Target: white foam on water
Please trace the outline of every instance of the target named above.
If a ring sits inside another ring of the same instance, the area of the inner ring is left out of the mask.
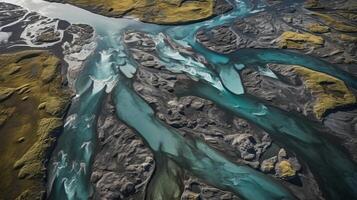
[[[11,32],[4,32],[0,31],[0,44],[4,44],[8,43],[8,41],[12,34]]]

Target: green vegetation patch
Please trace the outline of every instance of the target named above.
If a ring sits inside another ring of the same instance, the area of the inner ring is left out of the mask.
[[[18,177],[21,178],[35,178],[33,177],[42,178],[45,176],[46,168],[44,161],[47,159],[48,153],[51,148],[53,148],[54,142],[55,144],[56,139],[53,133],[60,130],[63,125],[61,118],[45,118],[40,120],[38,127],[37,134],[38,138],[29,150],[14,164],[14,168],[19,170]]]
[[[214,0],[192,0],[188,1],[182,0],[171,0],[173,1],[161,0],[146,1],[138,0],[99,0],[60,0],[60,2],[70,3],[103,15],[114,17],[131,16],[140,19],[141,21],[160,24],[174,24],[183,23],[205,19],[214,15]]]
[[[285,31],[287,32],[282,33],[280,37],[276,39],[280,48],[299,49],[304,49],[308,47],[309,45],[312,46],[321,46],[324,44],[324,40],[321,36],[317,36],[309,33],[301,33],[289,31]]]
[[[343,32],[357,32],[357,27],[350,24],[348,24],[333,17],[327,14],[319,13],[316,12],[312,14],[312,15],[316,16],[321,19],[322,19],[325,24],[330,27],[336,30]]]
[[[62,118],[70,101],[70,95],[62,83],[62,78],[60,72],[60,60],[49,51],[29,50],[0,55],[0,139],[1,143],[0,148],[0,167],[0,182],[2,189],[0,192],[0,196],[6,199],[36,199],[43,195],[45,191],[44,181],[46,173],[46,166],[49,154],[56,139],[54,135],[62,126]],[[45,102],[43,109],[39,109],[40,104]]]
[[[298,66],[294,66],[293,71],[301,76],[304,82],[305,87],[310,90],[311,94],[315,99],[313,107],[313,110],[317,118],[320,119],[322,118],[326,111],[339,107],[354,104],[356,103],[356,99],[352,92],[349,90],[343,81],[332,76],[319,72],[315,71],[302,67]]]

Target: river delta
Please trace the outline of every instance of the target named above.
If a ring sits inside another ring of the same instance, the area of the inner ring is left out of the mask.
[[[357,109],[356,104],[357,82],[357,3],[352,0],[195,0],[149,1],[127,0],[120,1],[76,0],[1,0],[0,6],[0,200],[50,199],[57,200],[97,199],[200,200],[293,200],[357,200]]]

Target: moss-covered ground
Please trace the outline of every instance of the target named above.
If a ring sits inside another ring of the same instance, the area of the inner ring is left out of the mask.
[[[22,194],[21,199],[35,199],[40,198],[44,191],[43,181],[45,177],[46,160],[48,159],[48,153],[54,145],[55,140],[54,131],[59,130],[62,126],[62,117],[71,98],[62,83],[62,79],[60,73],[60,60],[48,51],[32,51],[32,50],[0,55],[0,139],[1,143],[0,148],[0,183],[1,187],[0,194],[0,199],[15,199]],[[42,107],[38,106],[42,103]]]
[[[315,99],[314,101],[313,108],[314,113],[318,119],[321,119],[326,112],[327,111],[338,107],[350,105],[356,103],[356,99],[354,95],[348,88],[342,80],[336,78],[326,74],[315,71],[302,67],[297,66],[293,68],[294,72],[298,74],[302,77],[305,87],[310,91],[312,95]]]
[[[205,19],[212,16],[214,13],[214,0],[193,0],[189,1],[179,0],[173,0],[169,1],[165,0],[94,0],[63,0],[60,2],[70,3],[103,15],[120,17],[121,16],[129,16],[138,18],[142,21],[147,22],[161,24],[174,24],[183,23]]]

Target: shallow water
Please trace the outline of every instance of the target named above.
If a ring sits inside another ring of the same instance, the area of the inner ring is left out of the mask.
[[[266,130],[279,144],[294,152],[307,163],[317,177],[326,197],[330,199],[356,199],[356,165],[350,161],[345,153],[320,133],[319,125],[313,124],[297,116],[266,105],[256,99],[245,94],[238,72],[247,64],[261,66],[268,63],[297,64],[338,77],[352,87],[357,88],[357,80],[349,74],[315,58],[280,50],[260,49],[244,49],[228,55],[217,54],[203,47],[195,41],[195,35],[197,31],[211,28],[264,9],[263,3],[256,7],[240,0],[231,0],[236,7],[232,12],[195,24],[175,26],[162,26],[142,23],[131,19],[115,19],[97,15],[73,6],[46,2],[39,0],[6,0],[7,2],[19,4],[32,11],[36,11],[46,16],[66,20],[72,23],[85,23],[94,27],[98,36],[98,48],[87,64],[76,83],[77,95],[74,99],[66,120],[66,125],[52,157],[49,174],[49,193],[51,199],[86,199],[93,193],[89,180],[91,163],[96,140],[96,119],[103,97],[108,93],[113,92],[118,118],[137,131],[154,153],[174,161],[182,168],[191,171],[195,176],[216,187],[233,192],[243,199],[294,199],[290,192],[273,179],[248,167],[233,163],[201,141],[183,137],[173,129],[167,126],[157,119],[148,104],[135,93],[131,86],[131,78],[135,73],[136,65],[127,54],[121,38],[125,31],[130,30],[149,32],[157,44],[157,53],[168,69],[175,73],[184,73],[196,80],[200,80],[190,91],[184,90],[182,94],[199,96],[210,100],[222,107]],[[186,55],[182,55],[162,42],[165,34],[178,44],[192,48],[198,54],[202,55],[211,64],[207,66]]]

